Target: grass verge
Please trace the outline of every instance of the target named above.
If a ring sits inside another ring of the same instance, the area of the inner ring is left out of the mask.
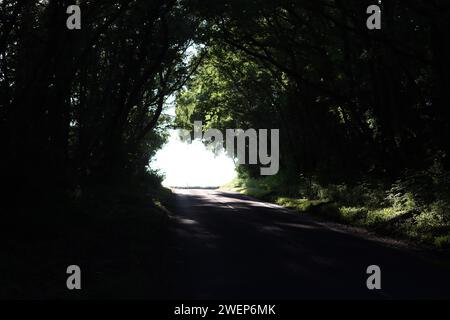
[[[411,178],[400,180],[392,185],[360,183],[352,186],[342,185],[329,185],[325,187],[311,181],[294,183],[285,181],[282,176],[255,179],[249,178],[243,179],[237,178],[222,188],[251,196],[319,217],[349,225],[365,228],[376,233],[402,239],[407,239],[417,243],[429,245],[437,249],[450,250],[450,216],[449,207],[444,188],[440,181],[437,187],[429,186],[422,181],[417,182],[418,176],[414,177],[415,181],[411,184]],[[417,191],[417,185],[421,186]]]

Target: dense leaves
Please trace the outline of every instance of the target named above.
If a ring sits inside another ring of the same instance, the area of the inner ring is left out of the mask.
[[[205,18],[204,42],[209,45],[207,61],[178,99],[180,121],[186,125],[194,120],[202,120],[219,127],[234,126],[261,128],[269,127],[281,129],[283,165],[295,173],[323,177],[326,181],[344,180],[369,174],[393,178],[403,173],[406,168],[415,170],[430,167],[437,159],[449,167],[448,125],[449,59],[450,49],[445,37],[449,19],[449,5],[444,1],[379,1],[382,12],[382,30],[368,30],[366,26],[366,9],[374,1],[341,1],[337,0],[317,1],[253,1],[191,1],[197,13]]]

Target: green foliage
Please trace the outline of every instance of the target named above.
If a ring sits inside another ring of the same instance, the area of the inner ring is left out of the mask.
[[[276,115],[273,109],[269,104],[267,95],[272,91],[265,89],[273,85],[268,71],[261,69],[257,63],[226,47],[213,46],[207,49],[207,54],[199,68],[184,90],[178,93],[176,103],[176,126],[192,130],[194,121],[203,121],[205,131],[209,128],[216,128],[222,130],[229,128],[241,128],[245,129],[256,123],[270,128]],[[247,88],[251,88],[250,92]]]
[[[438,236],[434,241],[434,245],[437,247],[441,249],[449,249],[450,247],[450,235],[445,235],[447,236]]]
[[[441,154],[448,170],[450,151],[444,137],[449,136],[449,127],[443,119],[447,119],[448,82],[440,68],[448,65],[446,60],[450,50],[443,38],[432,36],[436,21],[448,21],[448,11],[436,9],[424,1],[408,4],[397,0],[382,4],[383,17],[389,26],[376,33],[368,33],[360,29],[365,24],[367,1],[330,1],[313,5],[308,0],[292,1],[270,1],[262,0],[246,3],[231,0],[218,3],[205,1],[188,1],[186,5],[205,20],[200,27],[208,53],[203,64],[177,99],[177,121],[179,126],[191,128],[193,120],[203,120],[205,127],[228,128],[279,128],[281,132],[281,166],[297,177],[302,174],[323,185],[344,183],[352,185],[361,181],[369,174],[381,179],[392,180],[403,174],[404,170],[419,171],[432,165],[435,157]],[[311,184],[305,192],[318,193],[322,188]],[[253,176],[251,167],[247,167],[248,172]]]
[[[326,203],[328,201],[320,200],[314,200],[304,199],[292,198],[278,197],[276,201],[277,204],[281,205],[286,207],[295,209],[301,212],[306,212],[310,210],[315,206]]]
[[[438,173],[434,166],[427,170],[410,175],[406,174],[402,178],[391,184],[379,182],[375,183],[362,182],[352,184],[322,185],[316,180],[299,177],[294,184],[290,178],[290,186],[286,186],[287,177],[281,173],[275,176],[257,179],[251,178],[244,174],[223,188],[236,191],[279,204],[283,206],[341,222],[370,229],[380,233],[400,237],[408,238],[440,248],[448,248],[450,236],[450,206],[448,190],[448,177],[449,173],[440,169]]]

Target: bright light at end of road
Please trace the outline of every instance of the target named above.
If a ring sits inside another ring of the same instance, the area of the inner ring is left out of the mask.
[[[156,155],[154,159],[150,164],[151,168],[159,170],[165,175],[165,179],[162,184],[167,187],[213,187],[220,186],[229,182],[236,177],[235,166],[232,159],[223,152],[218,155],[216,155],[205,147],[201,141],[194,141],[190,144],[181,141],[178,136],[177,131],[173,130],[170,135],[169,141]]]

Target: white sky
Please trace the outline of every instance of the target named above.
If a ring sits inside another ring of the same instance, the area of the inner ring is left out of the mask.
[[[166,177],[162,184],[167,187],[172,187],[176,186],[181,187],[213,187],[220,186],[229,182],[237,176],[234,163],[232,159],[226,155],[224,151],[216,156],[212,151],[207,149],[202,142],[196,140],[191,143],[183,142],[179,137],[177,130],[171,130],[169,140],[158,152],[150,164],[151,168],[160,170]],[[174,117],[174,107],[170,106],[165,112]]]
[[[202,142],[196,140],[191,143],[182,142],[179,138],[176,130],[173,130],[167,144],[160,150],[157,153],[150,165],[152,169],[158,169],[165,174],[166,179],[164,180],[163,185],[169,187],[177,186],[182,187],[193,187],[197,186],[204,187],[220,186],[231,181],[236,176],[235,167],[232,159],[223,153],[216,155],[205,147]]]

